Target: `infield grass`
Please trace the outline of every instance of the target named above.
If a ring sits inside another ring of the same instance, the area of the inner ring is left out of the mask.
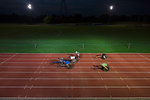
[[[136,53],[150,53],[150,27],[143,27],[130,25],[113,25],[105,26],[107,25],[102,26],[82,25],[35,25],[13,24],[0,24],[0,52],[3,53],[71,53],[76,51],[74,50],[77,50],[82,53],[95,53],[99,52],[118,53],[124,52],[123,53],[127,52]]]

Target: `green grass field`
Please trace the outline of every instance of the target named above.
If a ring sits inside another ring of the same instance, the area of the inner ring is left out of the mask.
[[[134,53],[132,52],[145,53],[150,53],[150,27],[143,27],[130,25],[121,25],[101,26],[79,25],[78,26],[72,25],[39,25],[7,24],[0,24],[0,52],[3,53],[71,53],[76,51],[74,50],[77,50],[82,53],[96,53],[100,52],[113,53],[129,52]]]

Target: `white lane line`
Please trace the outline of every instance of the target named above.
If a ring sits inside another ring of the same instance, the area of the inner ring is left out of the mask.
[[[54,80],[52,81],[56,80],[55,81],[59,80],[57,81],[62,80],[66,81],[68,78],[32,78],[33,79],[29,78],[0,78],[0,81],[8,80],[6,81],[11,80],[17,80],[15,81],[20,80],[26,80],[24,81],[28,80],[32,80],[36,79],[36,81],[39,80],[45,81],[49,81]],[[119,80],[120,82],[120,78],[103,78],[99,77],[101,78],[97,77],[99,78],[69,78],[71,80],[80,81],[84,81],[97,80],[113,80],[116,81],[114,80],[118,81]],[[150,78],[122,78],[123,80],[136,81],[143,81],[143,82],[147,80],[148,82],[150,79]]]
[[[149,62],[150,60],[150,59],[146,58],[142,59],[144,58],[138,59],[126,59],[122,58],[120,59],[116,59],[112,58],[114,59],[107,58],[107,61],[110,62],[125,62],[123,61],[128,62]],[[40,59],[30,59],[32,58],[23,59],[13,58],[8,62],[41,62],[43,59],[44,58]],[[79,63],[86,62],[88,62],[89,64],[90,59],[94,59],[92,61],[94,62],[92,63],[97,62],[98,62],[98,60],[93,58],[85,58],[87,59],[81,58],[79,62],[78,60]],[[49,58],[51,59],[46,59],[45,62],[49,62],[52,63],[54,61],[58,61],[58,59],[53,59]],[[4,59],[0,59],[1,60],[6,60]]]
[[[17,55],[15,54],[9,57],[7,58],[9,59],[7,59],[2,62],[0,62],[0,65],[4,63],[9,63],[6,61],[8,61]]]
[[[150,62],[109,62],[109,61],[106,63],[130,63],[128,64],[135,63],[150,63]],[[80,63],[100,63],[98,62],[77,62]]]
[[[18,61],[22,60],[25,61],[23,60],[27,61],[25,60],[29,61],[36,60],[34,61],[38,60],[37,61],[45,59],[43,58],[45,57],[39,58],[30,58],[32,57],[26,58],[20,58],[16,57],[18,58],[15,57],[11,60],[20,60]],[[52,61],[53,60],[59,60],[56,58],[50,58],[46,60]],[[6,59],[4,58],[0,58],[0,60]]]
[[[132,69],[134,68],[135,69],[147,68],[148,70],[150,67],[150,66],[111,66],[112,68],[125,69],[127,68]],[[77,66],[74,68],[78,69],[76,68],[84,68],[82,69],[86,68],[84,69],[91,68],[91,66],[87,67],[88,66],[83,67],[85,66],[81,67]],[[49,67],[44,67],[47,68]],[[51,66],[51,68],[52,68],[52,67]],[[53,66],[53,68],[54,68],[54,67]]]
[[[150,54],[150,53],[107,53],[108,57],[121,57],[119,56],[124,57],[140,57],[138,56],[136,55],[138,54],[147,54],[148,57]],[[44,53],[25,53],[25,55],[22,53],[17,53],[20,54],[16,57],[32,57],[30,56],[39,57],[44,57],[44,54],[43,56]],[[61,54],[59,53],[55,53],[51,54],[47,53],[48,56],[54,57],[58,57],[63,56],[64,57],[68,57],[68,55],[66,54],[72,54],[74,53],[61,53]],[[82,57],[88,57],[89,54],[94,57],[96,57],[94,56],[100,53],[82,53],[80,54],[84,56]],[[9,56],[9,55],[1,55],[0,53],[0,57]],[[10,55],[15,54],[13,53],[11,54]]]
[[[97,74],[100,72],[41,72],[41,74],[69,74],[67,73],[72,74]],[[29,73],[33,74],[35,72],[24,72],[22,71],[23,72],[16,71],[18,72],[13,71],[15,72],[11,72],[1,71],[0,74],[31,74]],[[150,72],[117,72],[117,74],[119,73],[122,74],[126,74],[124,73],[129,74],[150,74]],[[106,74],[116,74],[115,70],[114,72],[101,72],[99,73]]]
[[[114,69],[144,69],[142,68],[150,69],[150,67],[118,67],[110,66]],[[0,67],[0,68],[4,68],[2,69],[6,68],[4,69],[9,68],[9,70],[14,69],[36,69],[38,67]],[[51,67],[47,67],[41,66],[41,69],[56,69],[57,70],[58,69],[57,66]],[[76,67],[72,69],[89,69],[90,70],[92,66],[88,67]]]
[[[150,97],[135,97],[137,96],[133,97],[111,97],[107,96],[109,97],[0,97],[0,100],[150,100]]]
[[[147,60],[150,60],[149,58],[144,56],[145,55],[140,54],[138,55]]]
[[[73,53],[19,53],[19,54],[52,54],[53,55],[53,54],[73,54]],[[107,54],[139,54],[139,53],[134,53],[133,51],[132,53],[126,53],[124,52],[124,53],[107,53]],[[99,54],[99,53],[81,53],[81,54]],[[5,55],[5,54],[14,54],[14,53],[0,53],[0,54]],[[150,54],[150,53],[142,53],[142,54]],[[141,53],[140,54],[141,54]]]
[[[70,54],[75,54],[73,53],[17,53],[20,55],[44,55],[42,54],[49,55],[58,55],[61,54],[59,55]],[[136,53],[132,52],[134,53],[107,53],[105,54],[114,55],[114,54],[117,55],[129,55],[142,54],[146,54],[150,55],[150,53]],[[79,53],[85,55],[86,54],[90,55],[101,54],[99,53]],[[13,53],[0,53],[0,55],[11,55],[15,53]]]
[[[121,55],[122,56],[118,55],[114,55],[110,56],[112,55],[107,55],[109,59],[110,58],[138,58],[139,56],[138,55],[134,55],[130,56],[129,54],[129,56]],[[27,56],[23,55],[25,56],[16,56],[16,58],[31,58],[29,57],[34,58],[44,58],[46,56],[42,55],[44,56],[33,56],[31,55]],[[66,55],[68,56],[63,56],[59,55],[61,56],[50,56],[50,58],[57,58],[62,57],[66,58],[70,56]],[[86,56],[84,55],[80,58],[88,58],[95,57],[97,55],[89,57],[87,54]],[[0,56],[2,58],[8,57],[6,56]],[[148,56],[146,57],[150,57],[150,56]]]
[[[145,66],[141,67],[143,66],[139,67],[138,66],[132,67],[117,67],[111,66],[114,68],[123,69],[127,68],[130,69],[134,69],[132,68],[137,69],[141,69],[145,68],[149,69],[150,67],[150,66],[148,67],[143,67]]]
[[[28,57],[30,58],[26,57],[15,57],[16,60],[41,60],[45,57],[38,57],[40,58],[36,57]],[[79,60],[89,60],[89,58],[96,58],[94,57],[90,56],[92,57],[83,57]],[[50,59],[48,60],[58,60],[58,57],[46,57]],[[107,58],[109,59],[120,60],[120,58]],[[132,59],[134,60],[135,59],[139,59],[143,60],[141,58],[130,58],[129,59],[133,60]],[[3,59],[9,58],[7,57],[1,57],[0,60]],[[124,58],[124,59],[128,59],[128,58]],[[66,58],[67,58],[67,57],[66,56]]]
[[[144,65],[142,66],[111,66],[114,68],[124,69],[125,68],[130,68],[130,69],[134,68],[138,69],[145,68],[149,69],[150,67],[150,66]],[[28,69],[26,68],[30,69],[39,67],[37,66],[22,66],[18,65],[20,66],[0,66],[0,68],[7,68],[11,69],[9,68],[14,69],[16,68],[21,69],[25,69],[23,68]],[[44,68],[53,69],[58,69],[56,65],[52,65],[54,66],[41,66],[44,70]],[[84,69],[88,69],[94,66],[75,66],[74,69],[82,68]]]
[[[108,58],[106,59],[110,61],[121,60],[119,61],[126,60],[130,60],[128,61],[136,60],[140,60],[141,61],[146,59],[140,58]]]
[[[36,69],[34,73],[34,74],[39,73],[41,73],[41,71],[39,71],[39,70],[44,62],[46,58],[42,58],[44,59],[40,62],[40,64]],[[45,55],[45,57],[46,57],[46,56]]]
[[[67,88],[71,88],[86,89],[103,89],[104,87],[104,89],[107,87],[104,86],[33,86],[32,89],[58,89]],[[23,86],[0,86],[0,89],[15,89],[13,88],[17,89],[15,88],[19,89],[23,89],[25,87]],[[135,89],[135,88],[138,89],[150,89],[150,86],[127,86],[129,87],[128,88]],[[126,86],[106,86],[108,87],[107,88],[116,89],[122,89],[127,88]],[[26,86],[26,90],[28,87],[30,90],[31,86]]]
[[[136,59],[142,60],[143,58],[139,57],[139,55],[142,55],[142,54],[138,54],[137,57],[123,57],[123,56],[113,57],[113,56],[108,56],[108,58],[107,59],[115,59],[115,60],[120,60],[120,59],[131,59],[132,60],[132,59],[134,60],[134,59],[136,60]],[[31,55],[30,56],[22,56],[22,57],[20,57],[18,55],[15,57],[15,59],[37,59],[38,60],[38,59],[43,59],[45,56],[42,56],[42,57],[36,57]],[[96,56],[90,56],[90,55],[88,55],[84,57],[83,55],[81,58],[86,60],[86,59],[89,59],[89,58],[95,58]],[[59,58],[60,56],[52,57],[52,56],[47,56],[49,59],[56,59]],[[1,59],[3,58],[4,59],[4,58],[8,58],[8,57],[5,57],[5,56],[1,57]],[[63,56],[63,57],[68,58],[68,56]],[[16,53],[17,54],[17,53]],[[144,55],[143,55],[144,56]],[[10,57],[10,56],[9,56]],[[62,56],[61,56],[62,57]]]
[[[36,63],[38,64],[39,63],[41,64],[41,62],[6,62],[7,61],[1,63],[25,63],[29,64]],[[135,63],[150,63],[150,62],[106,62],[109,63],[130,63],[128,64]],[[91,64],[96,63],[100,63],[98,61],[96,62],[91,62],[87,61],[89,62],[77,62],[81,64],[84,63],[82,64],[87,63],[85,64],[91,63],[89,64],[93,63]],[[54,64],[51,62],[45,62],[42,64]]]
[[[98,70],[97,73],[98,71],[98,75],[99,79],[98,77],[99,80],[103,80],[103,78],[100,72]],[[93,61],[93,65],[95,65],[94,60],[94,58],[91,58],[91,61]],[[93,66],[92,66],[93,68],[95,67]]]
[[[143,97],[145,96],[141,97],[135,97],[137,96],[133,97],[111,97],[107,96],[109,97],[0,97],[0,100],[150,100],[150,97]]]

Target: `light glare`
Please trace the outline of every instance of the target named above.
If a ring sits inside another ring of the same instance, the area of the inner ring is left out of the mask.
[[[110,10],[114,10],[112,9],[114,8],[112,4],[110,7]]]
[[[27,8],[31,10],[32,9],[32,5],[30,4],[29,3],[27,7],[29,7]]]

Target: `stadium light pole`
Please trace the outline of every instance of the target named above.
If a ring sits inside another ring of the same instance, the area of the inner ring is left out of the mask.
[[[112,4],[109,8],[111,12],[114,8],[114,7]]]
[[[114,10],[114,6],[112,5],[110,5],[109,8],[109,13],[108,24],[110,23],[111,19],[112,11]]]
[[[27,6],[27,8],[29,16],[32,16],[32,12],[33,8],[31,3],[29,3],[25,6]]]
[[[27,6],[28,9],[31,10],[32,10],[32,4],[29,3]]]
[[[29,19],[29,23],[32,24],[33,20],[32,22],[33,18],[32,20],[33,15],[32,17],[32,12],[33,8],[31,3],[29,3],[28,2],[27,7],[29,14],[30,18]]]

